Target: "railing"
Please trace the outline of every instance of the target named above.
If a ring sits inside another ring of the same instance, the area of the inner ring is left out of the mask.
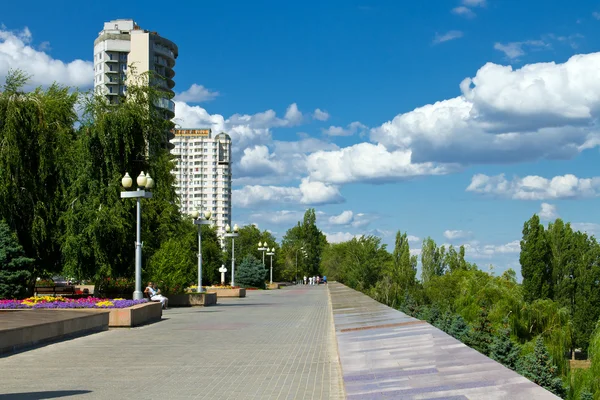
[[[156,106],[160,108],[167,109],[172,112],[174,113],[175,111],[175,103],[171,100],[163,98],[159,98],[155,103]]]

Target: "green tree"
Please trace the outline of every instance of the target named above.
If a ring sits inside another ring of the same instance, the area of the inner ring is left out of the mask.
[[[491,321],[489,320],[487,307],[481,307],[478,317],[472,326],[471,330],[467,336],[466,344],[485,355],[489,355],[494,335]]]
[[[189,236],[176,237],[166,240],[156,252],[152,256],[149,261],[150,276],[149,280],[157,282],[163,294],[182,293],[184,289],[197,281],[197,270],[196,266],[197,254],[194,250],[193,241],[191,241]]]
[[[502,327],[494,337],[490,347],[490,358],[491,358],[501,363],[511,369],[516,370],[519,357],[520,349],[518,345],[511,340],[511,331],[508,320],[506,317]]]
[[[64,195],[67,189],[69,172],[74,169],[72,159],[75,138],[74,125],[77,119],[74,107],[78,99],[78,92],[71,92],[69,88],[54,84],[46,89],[38,88],[30,92],[25,92],[24,87],[29,78],[19,71],[10,71],[0,91],[0,219],[4,219],[11,229],[15,233],[27,256],[35,259],[35,263],[29,265],[32,278],[47,272],[59,272],[62,266],[59,240],[61,229],[58,223],[60,213],[66,208]]]
[[[26,257],[22,247],[21,247],[15,234],[11,232],[9,227],[4,220],[0,220],[0,299],[14,299],[26,297],[28,281],[31,277],[31,266],[34,260]]]
[[[236,282],[239,286],[246,287],[252,287],[265,288],[265,281],[267,270],[263,266],[262,261],[251,255],[247,255],[243,260],[239,266],[236,273]]]
[[[163,144],[166,133],[174,125],[166,120],[153,104],[160,95],[155,89],[144,84],[144,76],[138,77],[131,73],[127,96],[120,99],[118,104],[109,104],[103,95],[91,96],[84,106],[84,115],[73,146],[75,157],[68,177],[67,206],[60,220],[63,233],[61,237],[65,268],[68,273],[80,278],[92,278],[99,279],[105,276],[132,276],[134,272],[134,250],[131,244],[135,242],[136,202],[120,198],[122,176],[127,171],[134,179],[142,171],[150,173],[156,182],[152,199],[142,199],[142,233],[145,261],[176,232],[183,220],[179,211],[171,171],[174,167],[173,158]]]
[[[558,396],[564,397],[566,391],[558,373],[557,367],[554,365],[553,360],[548,351],[541,336],[536,339],[534,352],[525,356],[522,360],[519,372],[528,379],[552,392]]]
[[[530,302],[537,299],[551,298],[552,292],[551,284],[552,274],[550,268],[550,249],[548,245],[544,228],[537,215],[533,215],[531,219],[524,224],[520,256],[521,271],[523,278],[523,286],[526,301]]]
[[[423,240],[421,253],[422,275],[422,280],[424,284],[428,283],[434,276],[440,276],[444,274],[446,267],[445,263],[446,259],[445,254],[445,247],[443,246],[438,248],[435,242],[432,238],[428,237]]]
[[[326,237],[316,225],[316,213],[314,207],[305,212],[303,221],[301,228],[302,242],[306,251],[306,271],[309,276],[314,275],[321,275],[320,268],[322,254],[327,242]]]

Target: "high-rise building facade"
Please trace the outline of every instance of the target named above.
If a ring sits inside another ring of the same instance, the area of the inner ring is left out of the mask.
[[[94,42],[94,87],[96,92],[104,94],[110,103],[118,103],[120,96],[125,96],[128,81],[127,72],[132,65],[137,76],[152,71],[152,85],[165,94],[156,101],[155,105],[164,115],[165,119],[171,120],[175,114],[175,106],[172,100],[174,96],[173,90],[175,83],[173,79],[175,75],[174,69],[175,61],[178,56],[178,47],[171,41],[154,32],[142,29],[131,19],[118,19],[104,23],[104,28]],[[166,141],[172,139],[171,134]]]
[[[194,210],[203,211],[210,211],[212,215],[211,219],[217,228],[217,234],[221,236],[225,233],[225,226],[231,223],[231,154],[232,146],[230,136],[224,132],[213,136],[211,129],[175,129],[174,134],[172,154],[176,156],[177,166],[173,172],[176,179],[176,191],[180,198],[180,205],[182,214],[188,214]]]

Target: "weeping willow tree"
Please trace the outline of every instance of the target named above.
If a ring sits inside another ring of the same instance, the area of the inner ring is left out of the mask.
[[[174,168],[172,158],[164,145],[166,134],[173,126],[154,104],[165,95],[147,84],[149,76],[128,77],[127,95],[119,97],[118,105],[109,103],[103,95],[89,94],[83,103],[83,115],[80,126],[76,133],[74,162],[69,175],[69,189],[66,195],[66,208],[61,220],[63,229],[62,248],[66,271],[79,278],[96,280],[109,276],[133,276],[134,264],[135,218],[135,201],[120,198],[121,180],[126,171],[134,178],[143,171],[150,174],[156,182],[152,199],[142,199],[142,234],[144,263],[160,245],[173,234],[181,220],[173,185],[174,178],[170,171]]]
[[[61,269],[60,234],[59,217],[64,208],[68,189],[68,176],[72,173],[74,152],[72,147],[76,139],[75,124],[77,117],[74,108],[79,96],[67,87],[54,84],[45,89],[37,88],[28,92],[25,89],[29,77],[20,71],[10,71],[0,92],[0,219],[4,219],[17,236],[27,257],[34,259],[30,273],[32,278],[47,273],[57,272]]]

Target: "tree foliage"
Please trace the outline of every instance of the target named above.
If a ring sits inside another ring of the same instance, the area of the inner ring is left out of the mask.
[[[267,272],[262,263],[263,262],[252,255],[247,255],[242,261],[236,273],[236,284],[242,287],[250,287],[265,288],[265,279]]]
[[[74,127],[77,117],[74,107],[78,99],[77,93],[70,92],[69,88],[54,84],[45,89],[37,88],[30,92],[25,92],[24,87],[28,80],[27,76],[18,71],[10,71],[0,92],[0,218],[4,220],[15,233],[27,256],[36,260],[30,267],[31,278],[46,272],[58,272],[62,267],[59,237],[61,233],[59,217],[66,204],[65,195],[68,189],[69,177],[73,169],[72,160],[75,148],[74,144],[76,137]]]
[[[16,235],[10,229],[4,220],[0,220],[0,299],[8,299],[21,298],[26,295],[28,282],[31,277],[31,266],[34,260],[25,256],[23,249],[18,242]]]

